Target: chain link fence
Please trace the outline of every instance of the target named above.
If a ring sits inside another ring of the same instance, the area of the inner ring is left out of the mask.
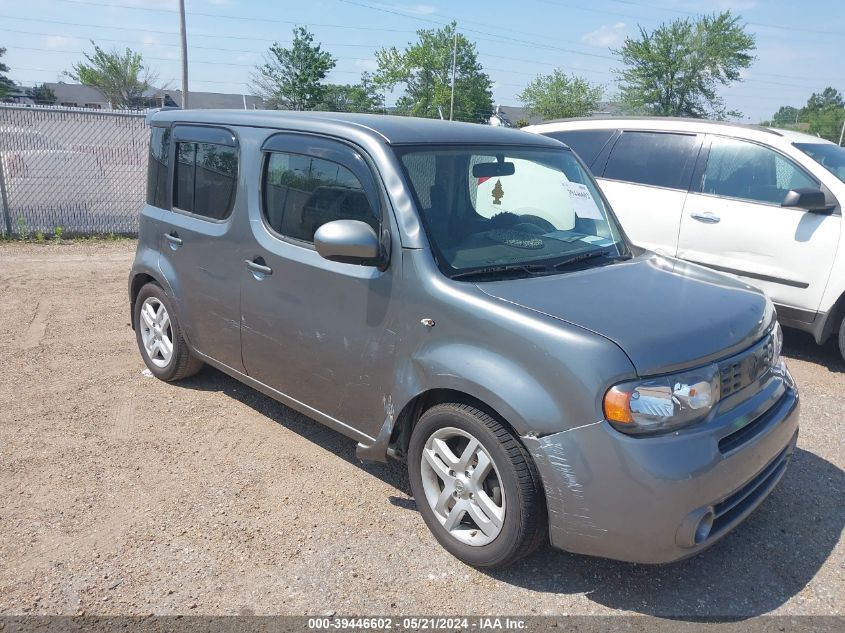
[[[0,210],[3,215],[0,228],[4,233],[24,236],[40,231],[51,234],[59,226],[64,234],[137,234],[139,210],[145,199],[146,173],[149,133],[144,114],[43,107],[0,106]]]

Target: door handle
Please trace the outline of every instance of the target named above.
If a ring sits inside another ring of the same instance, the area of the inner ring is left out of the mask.
[[[264,258],[259,257],[254,260],[244,260],[245,263],[248,269],[255,273],[259,273],[261,275],[272,275],[272,269],[265,265]]]
[[[178,235],[175,231],[164,235],[165,239],[175,246],[181,246],[183,243],[182,239],[178,237]]]
[[[720,217],[716,215],[711,212],[706,212],[698,213],[694,212],[689,215],[694,219],[703,223],[710,224],[715,224],[720,222]]]

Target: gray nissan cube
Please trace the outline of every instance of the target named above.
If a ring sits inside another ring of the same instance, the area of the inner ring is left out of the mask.
[[[360,459],[406,461],[416,506],[436,539],[458,559],[482,568],[512,564],[545,542],[567,551],[646,563],[664,563],[694,555],[724,536],[759,506],[780,480],[797,443],[799,395],[781,356],[781,334],[773,305],[762,293],[733,277],[632,247],[587,169],[564,144],[549,138],[501,128],[413,118],[327,113],[169,110],[152,114],[147,200],[141,213],[138,248],[128,283],[132,320],[142,358],[153,375],[168,382],[187,378],[207,364],[357,441]]]

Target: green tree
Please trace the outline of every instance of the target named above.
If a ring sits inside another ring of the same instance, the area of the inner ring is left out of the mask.
[[[336,60],[329,52],[323,51],[320,44],[314,44],[313,36],[305,27],[298,27],[293,30],[293,41],[290,48],[285,48],[274,42],[265,56],[265,63],[258,65],[252,76],[252,88],[265,99],[269,107],[290,110],[313,110],[323,101],[326,88],[322,83],[326,76],[336,66]]]
[[[454,120],[484,122],[493,114],[492,82],[478,61],[476,46],[461,34],[456,34],[457,24],[453,23],[442,28],[417,31],[418,41],[408,44],[401,53],[396,47],[376,51],[378,67],[374,77],[379,86],[391,91],[401,84],[405,90],[396,103],[396,113],[438,119],[441,109],[444,117],[449,118],[452,94],[451,84],[452,76],[453,48],[456,44],[455,61]]]
[[[360,83],[352,85],[329,84],[325,86],[322,98],[316,109],[328,111],[341,112],[376,113],[384,111],[384,99],[377,89],[369,73],[363,73]]]
[[[11,69],[0,60],[0,98],[4,98],[14,86],[14,82],[5,75]],[[6,54],[6,48],[0,47],[0,59]]]
[[[595,110],[604,93],[602,86],[593,85],[583,78],[573,75],[567,75],[561,69],[556,69],[550,74],[537,76],[517,97],[529,110],[533,114],[548,119],[579,117],[587,116]]]
[[[675,20],[668,25],[664,24],[650,32],[639,26],[639,38],[626,38],[621,49],[612,51],[626,67],[620,71],[620,87],[622,100],[632,109],[655,115],[722,118],[740,113],[726,112],[723,100],[717,93],[718,88],[740,80],[740,70],[750,67],[755,58],[752,54],[756,47],[754,36],[746,31],[739,17],[725,11],[718,14]]]
[[[57,99],[55,93],[48,87],[44,83],[27,89],[26,92],[27,96],[33,100],[36,104],[43,105],[54,105]]]
[[[142,54],[127,47],[123,53],[116,49],[107,52],[91,41],[94,51],[93,55],[84,52],[85,61],[74,64],[73,70],[64,74],[84,85],[99,89],[109,101],[112,107],[117,109],[142,107],[147,103],[144,94],[157,81],[158,75],[144,65]]]
[[[827,87],[820,93],[813,93],[807,103],[806,110],[810,112],[825,110],[831,108],[842,108],[845,104],[842,96],[840,92],[832,87]]]
[[[820,93],[813,93],[808,100],[807,105],[802,111],[802,119],[809,124],[809,133],[818,135],[828,140],[838,142],[845,119],[845,103],[840,92],[832,87],[827,87]]]
[[[781,106],[773,116],[771,122],[772,126],[783,126],[796,125],[799,121],[801,110],[792,106]]]

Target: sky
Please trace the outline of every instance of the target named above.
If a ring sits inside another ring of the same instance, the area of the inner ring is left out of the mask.
[[[769,117],[782,105],[804,106],[809,95],[831,85],[845,93],[845,0],[561,0],[479,1],[301,0],[296,2],[261,0],[186,0],[191,91],[249,93],[249,75],[273,41],[289,45],[294,26],[305,25],[338,61],[328,80],[337,83],[356,83],[362,71],[375,70],[374,52],[381,47],[402,47],[415,39],[415,31],[457,21],[459,31],[477,44],[480,62],[493,81],[494,104],[521,105],[516,97],[530,80],[557,67],[605,87],[608,98],[617,91],[614,70],[621,66],[610,51],[642,28],[649,30],[674,19],[728,9],[739,15],[757,39],[756,61],[743,75],[743,81],[722,90],[728,109],[741,111],[745,122],[758,122]],[[90,39],[107,49],[129,47],[139,51],[160,78],[159,85],[180,88],[178,0],[0,0],[0,46],[8,50],[2,61],[11,68],[8,77],[24,85],[69,79],[61,75],[92,48]]]

